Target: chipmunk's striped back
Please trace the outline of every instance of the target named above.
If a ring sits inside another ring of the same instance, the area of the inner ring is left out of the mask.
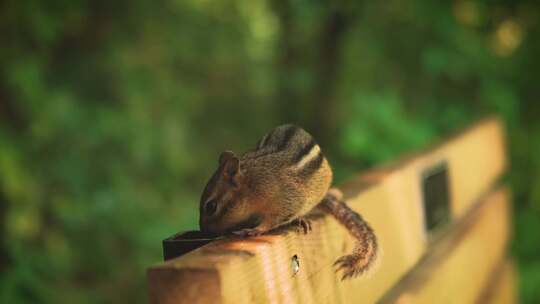
[[[264,136],[258,143],[255,149],[238,157],[231,151],[224,151],[219,158],[219,166],[209,181],[201,197],[200,210],[200,225],[202,231],[218,234],[233,232],[240,235],[249,236],[258,235],[295,221],[302,225],[306,234],[310,229],[310,225],[305,219],[306,215],[318,205],[331,214],[359,241],[353,253],[337,260],[338,269],[344,269],[344,279],[353,277],[366,271],[376,258],[378,250],[376,237],[371,228],[356,212],[348,207],[335,190],[324,199],[332,183],[332,170],[321,149],[312,136],[304,130],[296,126],[288,124],[277,127]]]
[[[275,164],[288,167],[294,170],[300,175],[304,177],[308,177],[319,170],[323,165],[325,158],[319,146],[311,135],[303,129],[291,124],[285,124],[277,127],[265,135],[258,143],[255,150],[245,154],[243,159],[247,160],[259,158],[271,157],[278,154],[280,162]]]
[[[312,136],[303,129],[291,124],[285,124],[277,127],[265,135],[258,143],[255,150],[248,152],[242,156],[241,160],[248,172],[249,179],[256,182],[261,187],[253,186],[259,189],[261,193],[268,189],[273,192],[268,195],[275,197],[281,195],[276,201],[281,201],[275,205],[284,205],[291,209],[286,212],[281,212],[279,221],[282,222],[302,216],[308,212],[323,199],[332,182],[332,171],[321,149]],[[272,185],[280,185],[279,189],[271,189]]]

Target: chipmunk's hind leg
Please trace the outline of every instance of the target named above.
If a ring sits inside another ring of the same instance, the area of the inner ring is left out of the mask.
[[[322,208],[333,215],[349,232],[357,241],[354,251],[351,254],[343,256],[337,260],[333,265],[337,267],[336,271],[343,270],[342,280],[355,277],[365,272],[371,267],[377,256],[378,250],[377,238],[369,224],[356,212],[349,207],[342,199],[342,193],[337,189],[331,188],[325,198],[321,203]]]
[[[336,260],[334,264],[336,268],[336,272],[342,270],[343,272],[342,280],[353,278],[361,274],[370,269],[372,262],[375,258],[376,252],[375,246],[373,242],[370,242],[369,245],[364,244],[356,247],[352,254],[343,256]]]

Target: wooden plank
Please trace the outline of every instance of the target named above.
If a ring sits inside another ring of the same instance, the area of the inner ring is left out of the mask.
[[[517,276],[514,264],[512,260],[507,258],[500,266],[494,274],[490,282],[476,303],[505,304],[509,304],[518,303],[516,279]]]
[[[172,268],[162,268],[158,269],[152,269],[148,270],[149,290],[150,303],[188,303],[183,300],[188,298],[190,303],[213,303],[217,296],[219,300],[220,287],[219,275],[215,269],[211,269],[195,268],[191,269],[187,268],[178,269]],[[198,284],[185,284],[192,281],[206,282],[206,285]]]
[[[202,291],[215,302],[228,303],[283,303],[288,302],[311,303],[348,302],[352,299],[360,299],[366,303],[375,302],[416,263],[425,251],[428,241],[428,235],[425,228],[424,207],[421,182],[423,172],[443,162],[448,166],[448,176],[452,219],[460,218],[483,193],[487,191],[504,170],[505,162],[503,132],[497,119],[487,119],[431,150],[414,156],[390,166],[386,166],[354,179],[342,187],[346,199],[352,208],[360,213],[372,225],[378,237],[381,251],[378,265],[366,276],[342,282],[334,271],[332,264],[339,257],[350,252],[355,244],[351,236],[331,217],[325,216],[313,221],[313,231],[306,236],[294,230],[286,230],[279,234],[246,239],[223,239],[212,242],[183,256],[153,267],[148,271],[150,303],[194,303],[201,300],[196,292],[181,291]],[[294,274],[291,260],[295,255],[300,265],[298,273]],[[199,269],[198,278],[193,280],[189,274]]]
[[[485,298],[484,290],[489,284],[500,265],[504,265],[504,259],[509,236],[509,196],[507,190],[502,189],[489,195],[477,206],[463,218],[450,226],[448,230],[430,245],[425,255],[413,269],[402,278],[398,284],[388,292],[379,303],[383,304],[394,303],[433,303],[434,298],[439,303],[477,303],[478,299]]]

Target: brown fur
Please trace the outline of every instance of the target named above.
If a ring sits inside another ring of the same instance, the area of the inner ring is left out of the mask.
[[[341,193],[335,194],[336,189],[332,189],[331,193],[328,194],[322,202],[320,206],[335,217],[359,242],[356,246],[352,254],[341,257],[335,263],[339,270],[343,270],[343,275],[342,279],[352,278],[365,272],[370,268],[377,257],[378,251],[378,244],[376,236],[367,222],[357,213],[348,207],[345,202],[341,200]]]
[[[290,222],[303,216],[315,207],[324,197],[332,182],[332,171],[324,155],[320,164],[313,161],[313,166],[309,168],[309,161],[305,170],[298,170],[295,166],[304,154],[310,153],[310,145],[316,145],[311,135],[298,127],[286,125],[274,129],[263,138],[256,149],[246,153],[238,158],[231,152],[224,152],[221,157],[220,166],[206,187],[201,199],[201,217],[200,221],[201,229],[211,233],[221,234],[229,232],[240,224],[245,222],[254,214],[260,215],[260,220],[257,227],[239,227],[243,229],[255,229],[261,233]],[[204,210],[204,204],[212,199],[218,199],[218,210],[216,216],[206,216]],[[239,167],[237,171],[232,170],[230,176],[225,175],[228,162],[239,161]],[[231,179],[237,180],[236,185]]]
[[[305,231],[309,231],[309,223],[303,220],[304,216],[322,202],[321,206],[343,224],[360,242],[353,254],[343,257],[336,262],[340,269],[345,268],[344,278],[356,276],[369,266],[377,251],[377,242],[372,230],[362,218],[337,198],[335,193],[327,195],[332,182],[332,170],[327,160],[311,135],[302,129],[291,125],[284,125],[276,128],[262,138],[255,149],[239,157],[228,151],[221,154],[218,168],[208,183],[201,197],[200,212],[200,226],[203,231],[216,234],[237,233],[247,236],[260,234],[291,222],[296,221],[302,225]]]

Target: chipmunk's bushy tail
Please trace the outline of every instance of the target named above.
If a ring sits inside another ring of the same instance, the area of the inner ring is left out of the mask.
[[[342,280],[355,277],[367,271],[374,263],[377,258],[379,249],[376,236],[373,230],[369,225],[358,213],[353,210],[341,199],[342,195],[339,190],[332,188],[321,203],[321,207],[326,211],[330,213],[350,232],[352,236],[358,240],[354,250],[351,254],[343,256],[333,264],[337,267],[336,271],[343,270]]]

